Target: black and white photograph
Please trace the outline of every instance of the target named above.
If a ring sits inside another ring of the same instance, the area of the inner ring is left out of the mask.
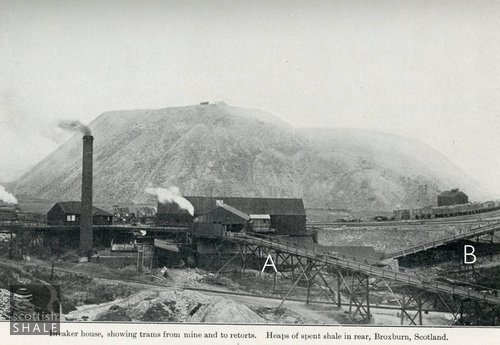
[[[0,318],[7,336],[42,335],[49,341],[140,339],[241,344],[302,342],[321,344],[334,341],[449,342],[448,330],[500,331],[500,1],[154,1],[0,0]],[[79,326],[108,327],[103,332],[68,331]],[[138,327],[143,333],[117,332],[109,326]],[[242,325],[241,332],[224,336],[224,325]],[[264,327],[261,334],[246,333],[243,325]],[[360,326],[367,335],[345,333]],[[176,333],[184,324],[199,327]],[[321,326],[321,332],[307,332],[308,327]]]

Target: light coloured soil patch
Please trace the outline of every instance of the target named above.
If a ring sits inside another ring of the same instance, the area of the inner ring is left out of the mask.
[[[135,294],[129,297],[99,305],[86,305],[66,315],[66,320],[81,320],[85,319],[92,320],[145,322],[151,321],[160,322],[199,322],[222,323],[264,323],[266,321],[245,305],[229,299],[211,296],[192,291],[168,290],[157,291],[153,290],[147,290]]]
[[[229,323],[265,323],[265,320],[258,315],[244,304],[238,303],[230,299],[217,299],[216,301],[202,307],[190,318],[189,322]]]
[[[379,326],[399,326],[401,323],[400,314],[400,310],[391,310],[385,309],[371,308],[371,312],[373,319],[370,325]],[[429,314],[422,314],[422,324],[425,326],[440,326],[449,325],[452,318],[450,314],[438,312],[429,312]],[[411,323],[406,316],[404,319],[404,325],[408,325]],[[411,316],[415,315],[415,311],[407,311]],[[416,321],[418,325],[418,316],[415,321]]]

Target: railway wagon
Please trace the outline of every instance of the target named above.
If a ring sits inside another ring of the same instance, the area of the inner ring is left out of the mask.
[[[436,218],[443,217],[451,217],[463,215],[474,214],[482,212],[486,212],[489,208],[484,207],[484,203],[469,203],[465,204],[461,204],[449,206],[433,207],[432,211]]]
[[[414,209],[402,209],[394,211],[394,219],[398,220],[421,219],[426,219],[447,217],[451,217],[481,213],[500,209],[500,201],[487,201],[480,203],[476,202],[446,206],[442,206],[426,207]]]
[[[491,209],[495,208],[495,202],[493,201],[487,201],[483,203],[483,208],[486,209]]]
[[[434,218],[434,215],[431,207],[425,207],[423,208],[414,210],[414,218],[417,219],[427,219]]]

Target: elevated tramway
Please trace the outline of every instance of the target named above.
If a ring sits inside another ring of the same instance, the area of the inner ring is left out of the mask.
[[[288,291],[283,297],[282,305],[301,280],[306,281],[307,287],[306,303],[310,300],[309,292],[312,285],[320,286],[325,295],[340,306],[346,300],[342,296],[347,296],[349,309],[349,314],[352,319],[359,317],[365,320],[370,319],[370,301],[374,296],[375,289],[386,289],[401,308],[402,322],[405,318],[412,324],[421,323],[423,306],[431,300],[438,300],[452,315],[455,322],[463,319],[464,312],[469,315],[480,310],[484,313],[494,314],[493,320],[499,316],[500,298],[491,291],[485,290],[479,291],[469,287],[454,285],[434,279],[430,276],[423,276],[407,271],[403,271],[378,262],[369,262],[352,257],[348,257],[313,246],[309,247],[301,244],[278,239],[264,238],[238,233],[226,233],[222,240],[239,244],[240,250],[220,268],[219,273],[232,261],[237,257],[242,257],[243,271],[251,256],[263,260],[269,255],[273,257],[277,270],[276,274],[283,274],[287,271],[292,271],[292,283]],[[496,223],[472,231],[468,236],[486,231],[492,231],[500,227],[500,223]],[[410,316],[410,310],[417,311]]]
[[[457,234],[432,241],[401,250],[385,255],[384,258],[389,258],[396,259],[432,249],[460,241],[469,240],[487,235],[491,236],[496,232],[500,230],[500,220],[495,220],[479,225],[471,226]]]
[[[422,278],[415,274],[410,274],[392,270],[386,267],[379,267],[358,261],[354,258],[350,259],[343,257],[337,257],[335,253],[331,253],[321,250],[310,250],[291,245],[287,243],[286,245],[276,241],[244,235],[237,235],[231,238],[237,242],[267,247],[272,250],[296,255],[316,261],[330,265],[334,265],[340,268],[346,269],[367,275],[371,277],[378,277],[398,282],[402,284],[431,291],[438,291],[466,298],[470,298],[488,302],[500,305],[500,298],[484,293],[479,293],[466,288],[459,287],[437,282],[433,282],[427,279]]]

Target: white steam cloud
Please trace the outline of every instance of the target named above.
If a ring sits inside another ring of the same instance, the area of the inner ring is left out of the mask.
[[[89,127],[85,125],[78,121],[60,121],[58,125],[61,128],[70,131],[78,131],[84,134],[89,136],[92,135]]]
[[[15,196],[5,190],[4,186],[0,185],[0,200],[6,203],[15,204],[18,202]]]
[[[167,188],[155,187],[146,187],[145,192],[152,195],[156,195],[158,199],[161,203],[173,203],[177,204],[180,208],[188,211],[191,216],[194,216],[194,208],[192,204],[186,199],[182,196],[178,187],[172,186]]]

